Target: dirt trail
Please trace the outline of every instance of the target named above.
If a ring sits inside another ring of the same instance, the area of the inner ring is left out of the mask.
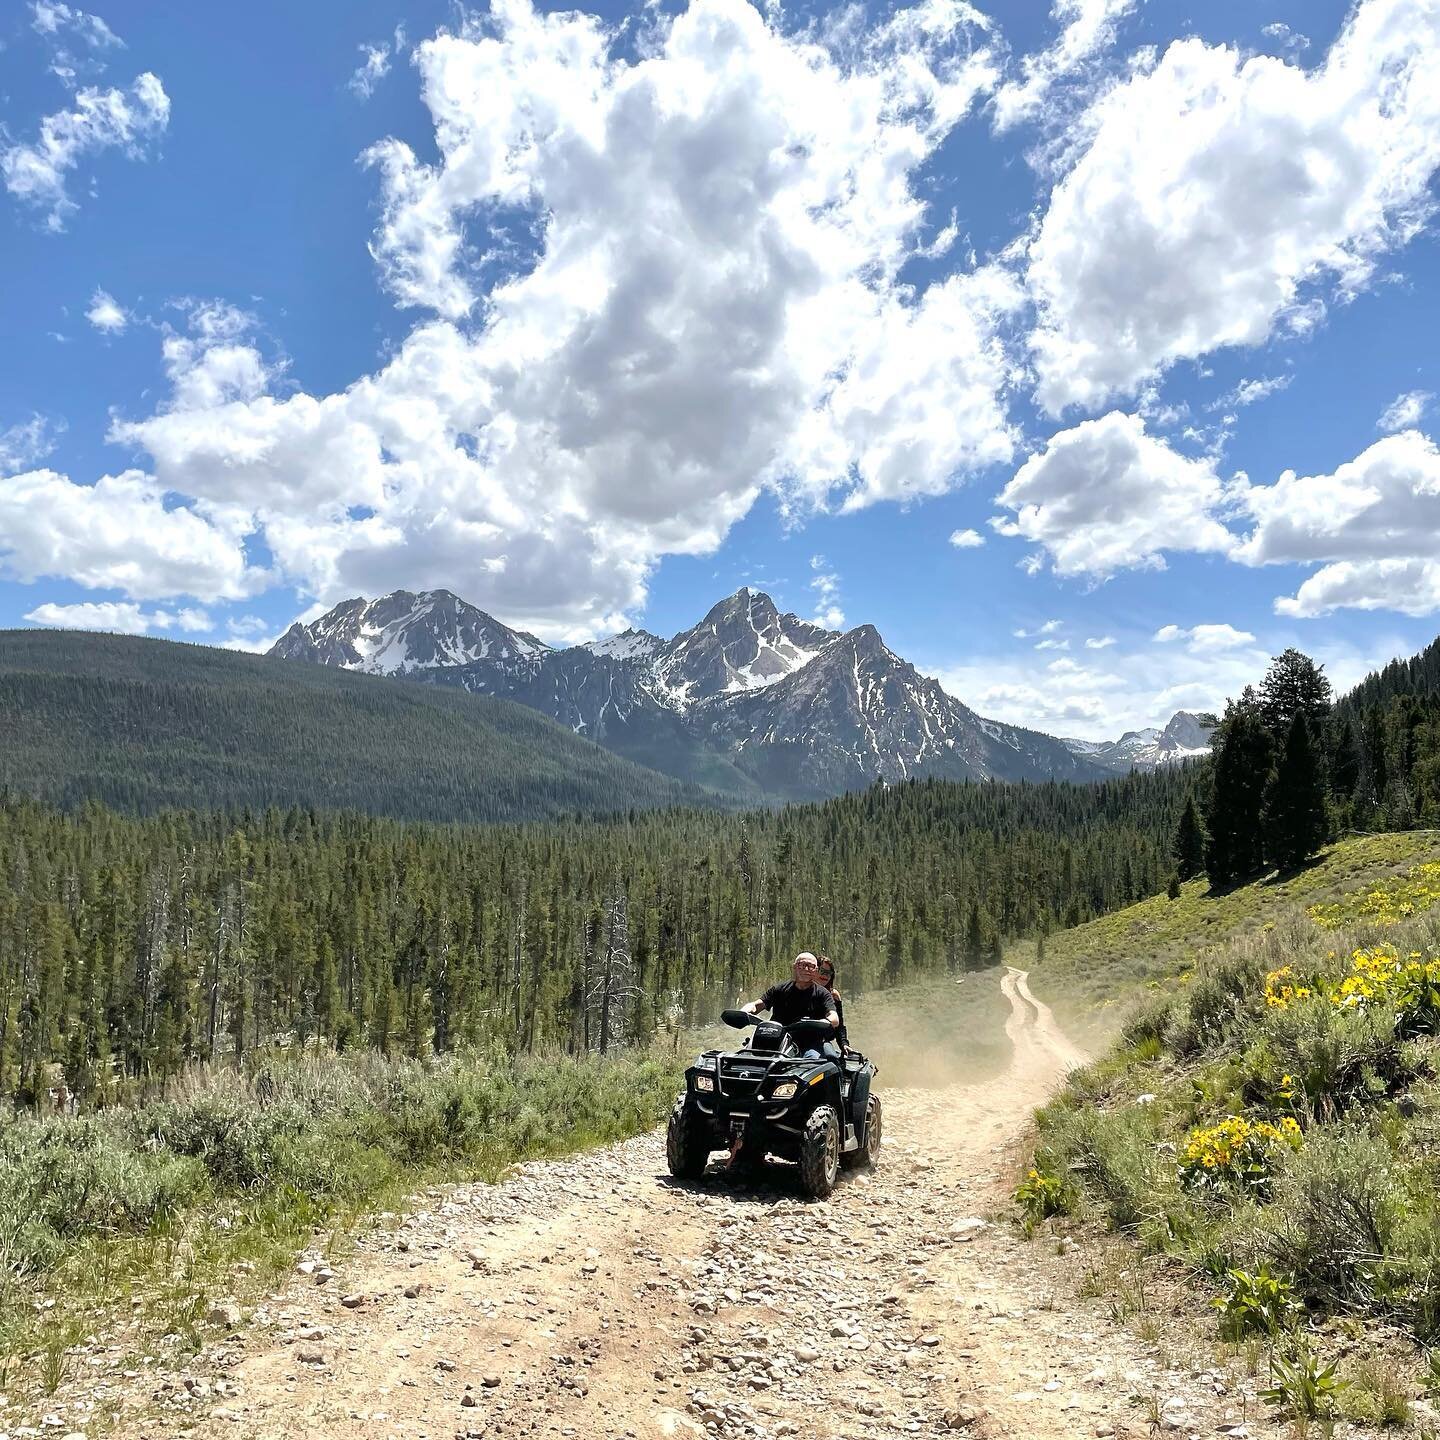
[[[253,1314],[251,1326],[158,1391],[159,1411],[120,1427],[123,1434],[375,1437],[496,1437],[816,1436],[820,1437],[1144,1435],[1151,1427],[1136,1398],[1154,1395],[1156,1408],[1189,1378],[1160,1374],[1154,1350],[1073,1299],[1081,1265],[997,1222],[1029,1116],[1069,1067],[1083,1060],[1015,969],[1002,979],[1014,1060],[998,1079],[936,1091],[884,1090],[887,1141],[879,1169],[846,1177],[829,1203],[808,1204],[782,1180],[750,1192],[719,1176],[691,1189],[667,1177],[657,1134],[566,1161],[530,1164],[504,1185],[449,1188],[392,1230],[374,1232],[328,1284],[304,1276]],[[1195,1401],[1193,1384],[1164,1411],[1165,1429],[1211,1433],[1224,1418],[1224,1400]]]

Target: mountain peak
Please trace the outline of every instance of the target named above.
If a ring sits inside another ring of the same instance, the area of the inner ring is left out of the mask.
[[[530,633],[514,631],[448,590],[439,589],[415,593],[401,589],[371,601],[358,596],[341,602],[309,625],[293,624],[268,652],[282,658],[305,659],[369,673],[396,674],[471,663],[483,659],[516,661],[541,654],[549,648]]]

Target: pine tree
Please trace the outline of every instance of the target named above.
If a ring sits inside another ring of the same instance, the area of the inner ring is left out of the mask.
[[[1321,666],[1292,646],[1273,660],[1261,684],[1259,699],[1262,718],[1277,748],[1286,743],[1291,724],[1296,715],[1304,714],[1312,729],[1316,729],[1331,709],[1331,685]]]
[[[1347,713],[1342,722],[1336,738],[1333,757],[1330,766],[1331,788],[1337,799],[1344,800],[1352,796],[1360,780],[1362,765],[1362,757],[1352,721]]]
[[[1324,782],[1306,714],[1302,709],[1293,716],[1283,753],[1266,790],[1262,820],[1266,859],[1282,872],[1297,868],[1319,849],[1327,833]]]
[[[1205,837],[1192,794],[1187,797],[1171,848],[1171,855],[1175,863],[1178,879],[1182,882],[1192,879],[1205,868]]]
[[[1245,696],[1242,701],[1229,706],[1221,725],[1225,735],[1215,760],[1212,792],[1205,822],[1209,837],[1206,849],[1206,868],[1213,888],[1260,872],[1264,859],[1261,820],[1265,791],[1272,767],[1273,747],[1257,705]]]

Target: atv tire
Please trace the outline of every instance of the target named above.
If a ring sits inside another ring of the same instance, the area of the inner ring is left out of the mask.
[[[708,1137],[705,1133],[703,1120],[690,1109],[685,1096],[680,1096],[672,1109],[667,1128],[666,1152],[669,1171],[676,1179],[697,1180],[703,1175],[709,1154]]]
[[[819,1199],[828,1197],[834,1189],[839,1167],[841,1141],[838,1117],[830,1105],[821,1105],[814,1110],[807,1121],[799,1149],[799,1169],[802,1188],[810,1198]]]
[[[840,1162],[845,1169],[873,1168],[878,1162],[883,1129],[881,1100],[878,1096],[871,1094],[867,1102],[864,1140],[855,1151],[842,1154]]]

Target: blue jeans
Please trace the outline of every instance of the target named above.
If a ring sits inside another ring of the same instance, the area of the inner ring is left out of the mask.
[[[825,1058],[820,1050],[812,1048],[806,1050],[802,1053],[801,1058],[808,1059],[820,1059]]]

